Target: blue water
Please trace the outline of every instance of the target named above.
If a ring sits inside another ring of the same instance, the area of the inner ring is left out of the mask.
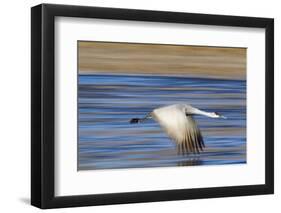
[[[91,75],[79,75],[78,104],[79,115],[78,170],[155,167],[234,164],[246,163],[246,80],[230,80],[206,78],[174,77],[139,75],[113,75],[93,74]],[[129,119],[136,117],[142,117],[155,108],[176,103],[187,103],[202,110],[219,113],[227,117],[227,119],[216,119],[200,116],[194,116],[203,135],[206,148],[201,154],[178,155],[175,146],[171,140],[154,120],[150,120],[141,124],[130,124]]]

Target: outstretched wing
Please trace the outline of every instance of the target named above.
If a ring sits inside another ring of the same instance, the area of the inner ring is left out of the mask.
[[[205,147],[202,135],[201,134],[200,130],[197,125],[195,121],[192,116],[186,116],[185,130],[183,132],[183,138],[172,138],[176,141],[178,150],[179,153],[184,154],[192,152],[193,153],[199,153],[201,150],[202,152],[204,147]]]
[[[173,140],[176,143],[178,151],[181,154],[194,153],[198,153],[203,150],[204,146],[203,138],[199,129],[194,119],[190,115],[186,115],[185,111],[177,106],[169,106],[167,107],[159,108],[153,111],[153,117]]]

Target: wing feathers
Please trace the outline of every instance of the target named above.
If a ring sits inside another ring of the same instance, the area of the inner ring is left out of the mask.
[[[181,139],[176,138],[171,135],[169,136],[176,142],[179,154],[198,153],[202,151],[205,146],[204,147],[204,142],[201,134],[199,129],[196,124],[194,120],[191,116],[189,116],[186,118],[188,124],[185,129],[185,133],[183,138]]]
[[[195,120],[190,115],[186,115],[185,112],[176,106],[171,106],[169,107],[159,108],[153,111],[152,116],[161,126],[165,131],[173,140],[177,144],[178,153],[184,154],[191,153],[198,153],[203,150],[204,146],[203,138],[199,129],[196,124]]]

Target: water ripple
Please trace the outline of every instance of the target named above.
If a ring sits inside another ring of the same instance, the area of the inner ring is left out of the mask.
[[[79,125],[78,158],[78,170],[101,169],[128,168],[153,167],[180,166],[209,165],[236,164],[246,163],[246,80],[234,80],[199,78],[157,76],[117,75],[110,75],[95,74],[91,75],[79,75],[78,104]],[[139,125],[130,125],[128,121],[134,117],[143,116],[154,108],[175,103],[188,103],[203,110],[219,112],[229,119],[223,120],[216,120],[200,116],[195,117],[202,132],[206,146],[205,151],[199,155],[192,154],[184,156],[177,155],[174,145],[155,121],[149,121]]]

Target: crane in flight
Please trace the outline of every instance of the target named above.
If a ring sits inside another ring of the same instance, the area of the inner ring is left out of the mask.
[[[215,112],[209,112],[203,111],[192,106],[187,104],[176,104],[172,105],[156,108],[151,112],[142,118],[132,118],[129,122],[133,124],[140,123],[148,119],[152,119],[159,123],[162,128],[167,134],[175,142],[179,154],[200,153],[203,149],[205,147],[202,135],[193,117],[195,115],[201,115],[206,116],[212,118],[227,118]]]

